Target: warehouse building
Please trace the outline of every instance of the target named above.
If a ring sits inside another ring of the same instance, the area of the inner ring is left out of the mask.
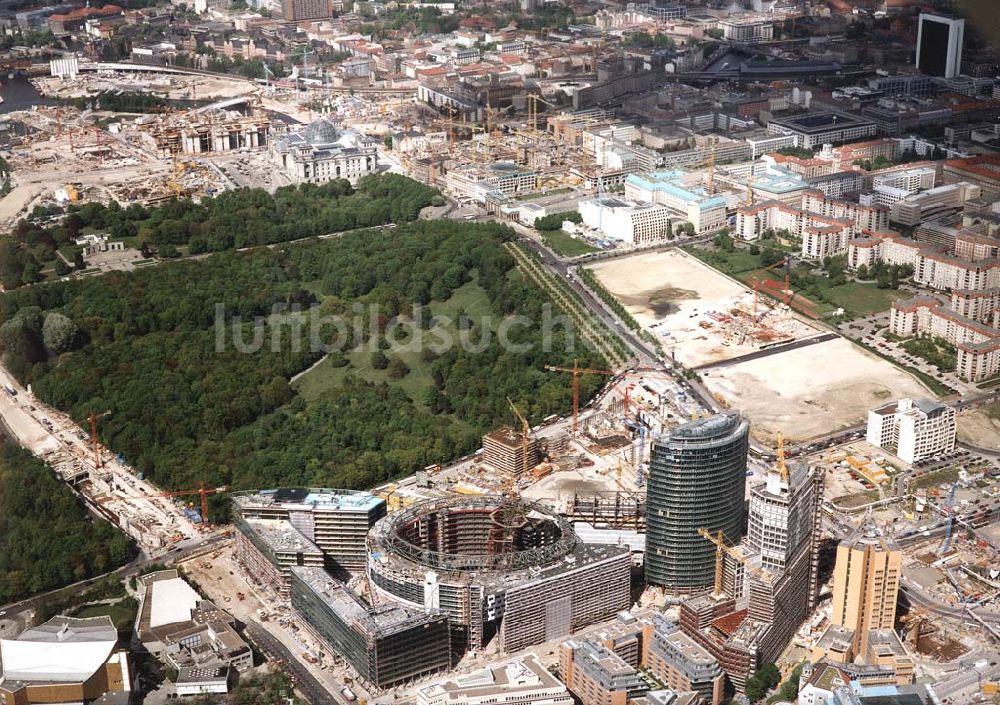
[[[246,520],[266,520],[286,522],[304,537],[302,562],[296,556],[296,564],[307,565],[306,554],[311,552],[313,543],[323,554],[327,568],[336,575],[363,572],[366,562],[365,542],[369,530],[387,511],[385,501],[369,493],[349,490],[306,488],[282,488],[232,494],[234,524],[248,542],[254,545],[264,558],[274,554],[277,561],[280,551],[267,549],[266,542],[252,531]],[[283,574],[285,566],[279,560],[273,574]],[[262,549],[254,541],[266,545]]]
[[[447,615],[435,610],[410,609],[395,603],[369,607],[355,594],[320,567],[294,567],[292,571],[292,606],[312,632],[335,652],[343,656],[366,683],[378,689],[413,680],[447,668],[452,664]]]

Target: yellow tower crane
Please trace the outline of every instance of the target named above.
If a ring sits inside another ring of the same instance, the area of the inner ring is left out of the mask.
[[[716,154],[716,144],[714,141],[711,146],[707,167],[708,173],[707,192],[710,196],[715,194],[715,176]]]
[[[522,426],[522,462],[521,477],[527,477],[529,468],[528,452],[529,448],[531,428],[526,419],[510,398],[507,398],[508,402],[515,416]],[[504,494],[517,494],[511,489],[516,489],[516,483],[511,476],[511,488],[505,487]]]
[[[532,132],[538,133],[538,103],[553,107],[559,107],[536,94],[531,94],[527,96],[528,120],[528,125]]]
[[[783,435],[779,430],[777,436],[777,455],[776,468],[780,474],[783,482],[787,485],[790,483],[789,477],[789,473],[786,460]]]
[[[774,576],[766,570],[750,563],[744,555],[733,547],[726,545],[721,531],[714,535],[706,529],[700,527],[697,533],[716,546],[715,595],[722,595],[722,553],[726,554],[744,566],[745,570],[764,582],[769,584],[774,582]]]

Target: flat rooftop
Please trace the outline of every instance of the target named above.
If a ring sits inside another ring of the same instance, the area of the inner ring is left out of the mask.
[[[367,492],[341,489],[317,488],[279,488],[231,495],[233,502],[242,507],[259,506],[279,506],[292,508],[299,507],[309,507],[328,510],[361,511],[369,511],[384,501]]]
[[[361,600],[359,596],[329,574],[325,569],[317,567],[293,567],[292,572],[310,588],[345,623],[373,636],[383,636],[444,617],[408,609],[397,604],[389,604],[370,607]]]
[[[698,204],[701,208],[726,207],[725,198],[719,195],[711,196],[702,186],[685,186],[682,182],[682,178],[688,175],[685,171],[678,170],[651,172],[641,175],[631,174],[626,177],[626,184],[630,184],[648,191],[658,191],[666,193],[688,204]]]
[[[313,553],[322,555],[321,549],[284,519],[262,519],[248,518],[243,520],[246,524],[268,547],[277,552]]]
[[[834,129],[840,129],[865,125],[874,124],[873,121],[856,117],[839,111],[826,111],[824,112],[813,112],[785,117],[774,118],[771,122],[801,132],[809,134],[819,134]]]
[[[474,672],[423,687],[421,691],[427,698],[444,695],[450,700],[464,700],[468,698],[480,698],[504,695],[509,697],[518,693],[530,694],[542,690],[560,691],[568,696],[565,685],[558,680],[541,665],[534,654],[529,654],[521,658],[495,664]]]

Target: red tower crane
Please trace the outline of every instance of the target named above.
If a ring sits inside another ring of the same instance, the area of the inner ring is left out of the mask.
[[[122,497],[109,497],[98,500],[102,504],[118,501],[134,501],[146,499],[188,496],[195,495],[199,495],[201,503],[201,514],[202,524],[208,526],[208,520],[207,516],[208,508],[206,496],[228,492],[228,486],[211,487],[202,482],[198,489],[158,493],[154,494]]]

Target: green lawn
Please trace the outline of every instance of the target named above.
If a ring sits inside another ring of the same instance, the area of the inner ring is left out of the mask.
[[[858,315],[866,315],[887,310],[891,307],[892,303],[902,297],[901,291],[890,289],[879,289],[874,283],[848,282],[849,283],[827,289],[826,294],[830,302],[836,306]]]
[[[940,339],[925,337],[912,338],[903,342],[902,347],[910,354],[919,357],[944,372],[951,372],[956,369],[957,361],[957,350],[951,345]]]
[[[422,406],[421,392],[433,385],[430,370],[430,363],[423,359],[420,349],[425,346],[412,345],[413,350],[385,351],[389,358],[400,358],[410,370],[405,376],[397,380],[391,379],[388,370],[375,369],[372,365],[372,352],[366,344],[363,350],[350,351],[345,356],[350,364],[338,367],[331,357],[326,357],[292,384],[307,402],[317,399],[339,386],[347,375],[352,373],[372,382],[393,384],[404,391],[416,403]],[[430,303],[430,307],[434,316],[442,317],[449,321],[443,327],[450,335],[456,336],[455,322],[460,309],[464,309],[467,315],[473,319],[490,314],[491,310],[486,291],[473,281],[455,290],[447,301]],[[427,342],[433,343],[441,339],[435,334],[428,334]],[[405,344],[405,340],[400,336],[395,339]]]
[[[722,272],[738,278],[740,274],[747,274],[761,268],[759,256],[752,255],[746,250],[738,248],[731,252],[713,251],[691,246],[684,248],[687,252]]]
[[[913,480],[913,486],[918,489],[927,489],[940,484],[949,484],[954,483],[958,478],[959,468],[948,468],[929,473]]]
[[[89,605],[82,608],[72,616],[82,618],[105,616],[110,616],[116,628],[121,631],[132,626],[136,617],[137,605],[133,599],[127,598],[119,602],[112,604]]]
[[[584,241],[573,237],[561,230],[543,232],[542,234],[544,241],[550,248],[558,254],[565,257],[572,257],[596,251],[597,249]]]
[[[806,280],[808,285],[792,286],[797,298],[805,299],[812,304],[811,309],[820,314],[831,313],[838,308],[843,308],[849,317],[858,317],[889,309],[893,301],[902,297],[898,290],[880,289],[874,283],[850,282],[837,286],[830,286],[827,277],[808,274],[799,269],[796,274],[799,281]],[[686,250],[714,268],[749,285],[750,276],[762,268],[760,257],[738,247],[732,252],[709,250],[689,246]],[[766,275],[776,282],[784,280],[780,265]]]

